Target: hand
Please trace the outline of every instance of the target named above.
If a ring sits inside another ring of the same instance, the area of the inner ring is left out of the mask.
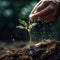
[[[45,22],[52,22],[56,20],[57,15],[59,12],[57,11],[59,11],[58,7],[60,6],[60,2],[53,2],[53,0],[49,1],[50,0],[41,0],[41,2],[40,0],[36,6],[35,6],[31,12],[31,14],[29,16],[30,19],[37,19],[38,21]]]

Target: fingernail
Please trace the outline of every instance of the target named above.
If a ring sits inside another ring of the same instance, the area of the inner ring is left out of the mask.
[[[34,17],[34,14],[30,14],[29,17],[31,19],[35,18]]]

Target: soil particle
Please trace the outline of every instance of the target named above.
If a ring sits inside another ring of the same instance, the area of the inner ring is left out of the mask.
[[[54,60],[52,59],[56,60],[60,60],[60,41],[51,40],[47,39],[49,40],[44,40],[38,43],[33,45],[28,48],[26,47],[18,49],[12,49],[8,51],[8,50],[1,53],[0,56],[0,60]],[[31,55],[28,54],[32,53],[31,54]],[[40,45],[39,46],[39,44],[40,44]]]

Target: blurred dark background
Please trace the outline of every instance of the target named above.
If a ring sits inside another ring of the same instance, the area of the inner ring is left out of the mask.
[[[23,40],[28,40],[27,36],[26,36],[28,33],[24,36],[25,32],[21,31],[23,30],[16,29],[16,26],[19,25],[18,20],[19,18],[27,21],[25,22],[28,22],[28,16],[30,13],[30,12],[35,5],[36,5],[39,0],[0,0],[0,41],[10,41],[15,38],[15,39],[20,40],[18,39]],[[18,31],[19,31],[19,32],[18,33]],[[22,35],[22,36],[21,37],[21,35]],[[19,37],[20,37],[20,38],[19,39]]]
[[[26,21],[28,24],[28,17],[30,13],[30,12],[37,3],[37,2],[41,0],[0,0],[0,41],[7,41],[8,42],[13,40],[14,42],[14,38],[16,40],[24,40],[22,41],[27,40],[29,39],[29,35],[27,38],[28,32],[25,30],[16,29],[16,26],[20,25],[19,24],[18,20],[19,18]],[[58,24],[60,24],[59,22]],[[60,30],[59,28],[58,30]],[[56,32],[56,31],[55,30],[55,32]],[[40,39],[40,36],[39,37]]]

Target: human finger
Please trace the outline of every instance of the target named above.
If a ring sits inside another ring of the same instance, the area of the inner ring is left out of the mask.
[[[31,13],[35,13],[34,12],[37,8],[42,2],[43,1],[39,1],[36,6],[35,6],[31,12]]]
[[[54,7],[52,5],[48,5],[46,8],[34,14],[30,14],[29,18],[33,18],[31,19],[36,18],[37,18],[37,17],[45,15],[53,11],[54,11]]]

